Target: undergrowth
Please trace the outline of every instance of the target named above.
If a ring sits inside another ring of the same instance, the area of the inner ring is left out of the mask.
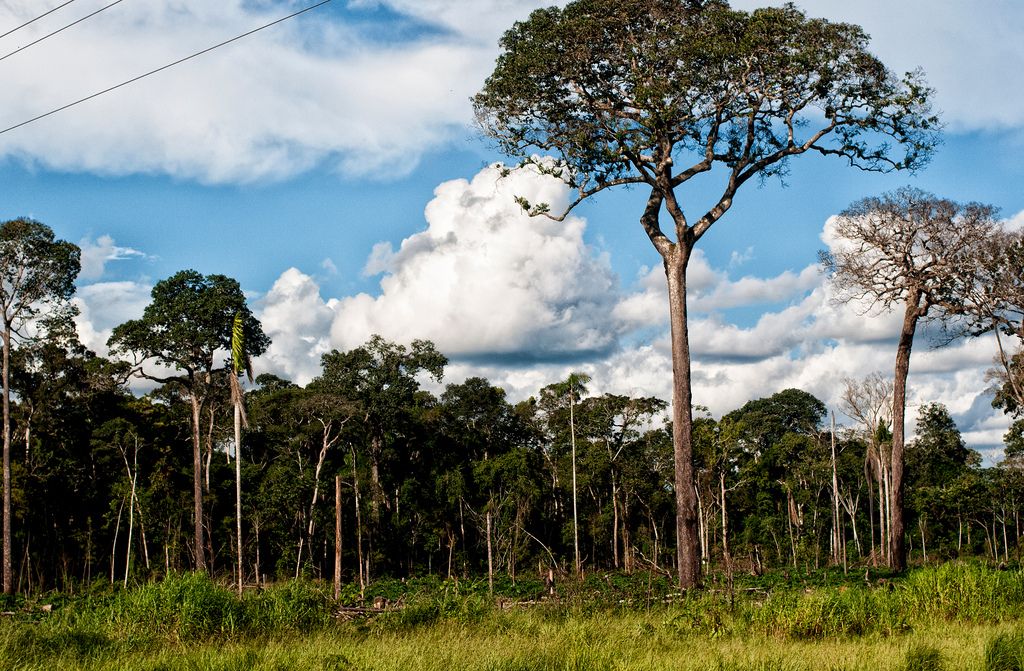
[[[240,596],[202,573],[177,575],[130,589],[75,597],[53,594],[40,601],[17,603],[18,615],[0,620],[0,661],[0,669],[75,668],[80,664],[112,664],[125,655],[151,654],[180,647],[244,645],[248,642],[289,641],[316,637],[361,642],[377,640],[408,641],[420,636],[484,637],[500,652],[506,639],[530,642],[529,652],[521,655],[510,649],[493,660],[493,669],[625,668],[611,664],[623,644],[669,649],[693,641],[741,642],[755,639],[784,642],[885,641],[954,624],[961,627],[1005,627],[984,642],[984,671],[1024,671],[1024,571],[999,570],[971,563],[951,563],[877,581],[825,579],[816,582],[770,579],[758,586],[729,590],[713,583],[705,590],[678,594],[664,578],[594,573],[581,582],[558,584],[558,598],[544,598],[544,584],[534,581],[499,579],[495,597],[489,596],[486,581],[431,579],[379,582],[365,592],[365,603],[381,596],[389,606],[383,613],[340,622],[334,608],[358,602],[351,590],[335,603],[327,584],[294,580]],[[921,641],[897,656],[905,671],[953,669],[947,653]],[[772,660],[760,659],[750,667],[774,668]],[[557,640],[557,645],[539,647],[531,642]],[[41,613],[43,602],[52,605],[52,612]],[[778,668],[798,668],[780,660]]]

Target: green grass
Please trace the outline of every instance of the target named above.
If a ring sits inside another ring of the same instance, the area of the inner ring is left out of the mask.
[[[241,597],[203,575],[187,574],[128,590],[70,599],[53,594],[54,612],[42,615],[39,602],[18,604],[24,611],[0,622],[0,669],[145,669],[173,671],[211,669],[462,669],[486,671],[673,669],[730,671],[744,669],[783,670],[1024,671],[1024,572],[1000,571],[968,563],[919,570],[882,584],[833,580],[774,582],[733,594],[713,588],[662,603],[672,592],[667,584],[656,589],[646,577],[596,575],[577,585],[562,585],[563,600],[517,607],[506,595],[501,608],[478,582],[390,581],[376,587],[403,608],[346,623],[332,618],[333,603],[322,584],[290,582]],[[535,587],[518,581],[528,599]]]

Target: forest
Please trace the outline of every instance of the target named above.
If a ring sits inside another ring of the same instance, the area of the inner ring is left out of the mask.
[[[664,399],[589,393],[596,381],[576,372],[516,403],[482,377],[443,385],[447,357],[426,340],[400,344],[375,336],[356,349],[324,353],[319,376],[304,386],[266,373],[247,379],[251,359],[269,344],[235,280],[184,270],[156,284],[144,315],[114,328],[109,359],[84,349],[76,336],[71,305],[57,293],[37,293],[26,308],[4,372],[10,394],[9,423],[13,591],[24,594],[85,589],[92,583],[131,585],[197,568],[245,587],[304,577],[365,587],[380,578],[450,578],[572,576],[610,570],[671,575],[675,551],[672,431]],[[843,407],[831,409],[808,392],[790,388],[744,404],[716,419],[697,405],[693,430],[701,560],[704,574],[888,566],[892,499],[892,378],[875,373],[843,381]],[[916,436],[906,444],[906,539],[913,564],[976,556],[998,563],[1019,560],[1024,492],[1024,421],[1018,419],[1005,438],[1005,455],[993,466],[967,447],[946,407],[931,402],[918,408]],[[62,275],[65,299],[76,271],[76,250],[38,222],[19,220],[2,225],[5,235],[21,227],[49,245],[49,263],[23,269],[20,278]],[[1009,377],[994,404],[1019,415]],[[130,380],[147,381],[150,391],[132,393]]]

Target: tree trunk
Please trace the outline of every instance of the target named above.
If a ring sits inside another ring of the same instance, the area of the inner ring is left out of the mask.
[[[127,588],[130,571],[132,551],[132,543],[134,527],[134,506],[137,478],[137,470],[135,475],[132,479],[129,506],[129,525],[126,552],[126,562],[123,581],[124,588]]]
[[[570,376],[569,393],[571,442],[572,480],[573,509],[574,564],[576,576],[579,577],[581,570],[578,533],[577,492],[576,449],[574,422],[574,402],[573,393],[572,376]]]
[[[379,461],[383,448],[383,439],[375,433],[371,439],[370,454],[371,476],[371,498],[370,502],[371,514],[371,524],[375,526],[379,523],[381,510],[383,506],[385,499],[380,479]]]
[[[723,557],[725,564],[726,571],[731,574],[732,567],[731,558],[728,542],[728,523],[726,499],[725,476],[724,469],[719,473],[719,478],[721,505],[722,545],[723,551]]]
[[[238,579],[237,588],[240,596],[243,590],[243,557],[242,524],[241,477],[240,457],[241,441],[241,399],[235,402],[234,413],[235,464],[236,480],[235,484],[236,504],[236,525],[237,547],[236,545]]]
[[[319,496],[319,479],[328,450],[335,442],[329,435],[329,424],[324,424],[322,445],[314,473],[314,484],[309,511],[309,516],[306,536],[311,558],[314,552],[313,537],[315,526],[315,511]],[[296,579],[300,577],[303,543],[301,538],[296,566]]]
[[[486,517],[487,553],[488,575],[488,582],[489,596],[493,597],[493,560],[492,537],[492,513],[491,509],[492,501],[489,501],[487,505]]]
[[[663,255],[670,307],[671,342],[673,366],[673,403],[672,408],[674,467],[674,483],[676,506],[677,574],[680,589],[688,589],[698,586],[700,579],[700,559],[696,497],[693,466],[691,365],[687,321],[686,288],[686,271],[693,243],[689,240],[681,240]]]
[[[357,543],[357,551],[358,573],[360,588],[360,597],[363,597],[366,584],[364,574],[362,530],[360,506],[359,483],[357,472],[356,459],[356,455],[354,447],[351,452],[352,460],[352,466],[355,514]]]
[[[885,483],[885,477],[884,472],[878,482],[879,522],[879,552],[880,558],[884,564],[888,565],[888,557],[889,553],[888,548],[889,519],[886,512],[888,503],[888,489]]]
[[[612,538],[613,562],[614,569],[619,569],[619,539],[618,535],[619,515],[616,480],[614,469],[612,467],[611,478],[613,511]]]
[[[927,565],[928,560],[926,544],[925,525],[923,517],[918,519],[919,529],[921,539],[923,562]]]
[[[120,525],[124,504],[124,500],[122,499],[117,516],[111,550],[111,559],[110,576],[111,584],[113,584],[115,580],[116,566],[116,546],[119,533]]]
[[[9,595],[14,594],[12,550],[12,518],[11,437],[10,414],[10,386],[9,382],[11,343],[11,329],[10,324],[5,324],[3,333],[2,354],[3,417],[3,593]]]
[[[192,430],[194,481],[194,521],[195,569],[200,572],[207,572],[207,567],[204,548],[203,517],[203,490],[200,424],[200,400],[194,390],[190,390],[189,395],[192,412]]]
[[[833,562],[838,564],[841,558],[840,554],[842,542],[841,529],[842,518],[840,513],[837,469],[835,427],[835,416],[832,412],[831,421],[831,455],[832,477],[833,503]]]
[[[342,556],[342,511],[341,488],[341,476],[336,474],[335,483],[335,525],[334,566],[334,597],[336,601],[340,598],[341,582]]]
[[[921,312],[919,305],[920,293],[912,290],[907,302],[897,352],[894,379],[893,402],[893,432],[892,441],[890,494],[891,498],[889,543],[890,565],[895,571],[903,571],[906,567],[905,528],[904,517],[904,485],[903,480],[906,402],[906,385],[909,372],[909,363],[917,322]]]

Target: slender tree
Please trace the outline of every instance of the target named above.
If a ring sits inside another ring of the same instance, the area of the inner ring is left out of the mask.
[[[237,281],[222,275],[204,276],[193,270],[184,270],[156,284],[152,291],[152,302],[145,308],[142,318],[125,322],[114,329],[108,343],[113,354],[132,355],[134,362],[133,375],[164,383],[170,383],[182,390],[190,404],[193,453],[193,501],[195,566],[200,572],[208,569],[204,548],[202,466],[200,427],[202,409],[213,384],[215,371],[224,370],[218,357],[232,349],[233,324],[237,314],[242,317],[243,353],[250,356],[262,354],[270,343],[260,324],[246,305],[245,297]]]
[[[904,510],[904,459],[906,391],[912,345],[918,324],[923,319],[944,319],[959,312],[963,303],[960,288],[974,284],[979,250],[998,227],[993,207],[974,203],[960,204],[911,188],[904,188],[895,192],[859,201],[843,212],[835,221],[836,250],[822,253],[822,260],[841,299],[859,301],[869,309],[876,306],[886,310],[902,306],[903,316],[896,356],[892,402],[892,443],[890,469],[889,560],[894,569],[903,570],[906,565]]]
[[[76,245],[55,238],[53,231],[47,225],[25,218],[0,223],[0,324],[2,340],[3,435],[3,593],[13,593],[11,434],[10,368],[14,339],[31,339],[46,333],[52,327],[66,321],[73,315],[73,309],[68,302],[74,291],[74,282],[80,268],[80,250]]]
[[[686,299],[686,270],[698,240],[729,210],[740,187],[751,180],[785,175],[791,158],[807,153],[840,157],[860,169],[876,171],[914,169],[924,165],[936,143],[937,119],[929,113],[929,91],[918,72],[899,79],[867,51],[868,36],[857,26],[808,18],[791,4],[748,12],[733,10],[722,0],[577,0],[562,8],[539,9],[505,33],[495,69],[473,101],[479,124],[504,152],[564,181],[578,192],[564,212],[551,212],[550,204],[519,201],[526,211],[562,220],[578,203],[606,189],[628,185],[642,186],[648,199],[639,222],[663,261],[668,289],[673,367],[673,413],[678,583],[685,588],[699,584],[700,570],[693,460],[690,360]],[[719,186],[709,209],[697,211],[682,187],[701,174],[706,185],[718,180]],[[663,231],[660,218],[663,209],[672,224],[674,239]],[[536,160],[536,152],[554,153],[554,160]]]
[[[236,532],[237,578],[237,588],[240,595],[243,591],[243,563],[241,483],[241,431],[243,426],[248,427],[248,420],[246,415],[244,394],[239,378],[244,373],[252,383],[253,377],[251,359],[245,348],[245,318],[239,311],[234,317],[232,325],[231,348],[231,372],[229,376],[233,408],[235,455]]]
[[[574,556],[575,571],[578,577],[581,572],[581,560],[579,546],[578,515],[577,457],[576,442],[575,409],[577,393],[581,397],[587,393],[586,384],[591,381],[591,377],[585,373],[573,372],[568,377],[565,382],[570,412],[571,461],[572,467],[573,522]]]

